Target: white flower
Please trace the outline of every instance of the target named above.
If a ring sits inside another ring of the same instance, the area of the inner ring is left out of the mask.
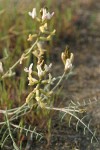
[[[32,12],[29,12],[29,15],[34,19],[35,18],[37,14],[36,13],[36,8],[33,8]]]
[[[37,65],[38,75],[40,77],[44,76],[46,73],[47,72],[49,71],[52,65],[51,63],[48,67],[45,63],[44,67],[44,71],[41,66],[42,66],[42,62],[41,64]]]
[[[30,75],[32,72],[33,63],[31,63],[29,67],[30,68],[26,68],[25,66],[24,71],[29,73]]]
[[[3,69],[2,62],[0,62],[0,73],[3,73]]]
[[[24,68],[24,71],[27,72],[28,72],[28,76],[29,84],[27,85],[34,85],[38,83],[38,80],[32,77],[32,71],[33,63],[31,63],[29,67],[30,68]]]
[[[54,13],[53,11],[50,15],[50,12],[47,12],[47,11],[44,7],[43,10],[42,20],[49,19],[47,20],[51,19],[51,18],[54,14]]]
[[[72,63],[71,59],[66,59],[65,68],[65,70],[71,69],[72,67]]]
[[[47,73],[48,72],[52,66],[52,62],[48,67],[45,63],[44,68]]]
[[[53,79],[52,76],[49,72],[49,77],[48,82],[49,84],[53,84],[56,79],[55,76]]]
[[[40,65],[37,65],[38,75],[40,77],[44,76],[44,72],[41,67],[41,63]]]

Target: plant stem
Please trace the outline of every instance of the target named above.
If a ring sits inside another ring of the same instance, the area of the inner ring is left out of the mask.
[[[67,72],[64,72],[60,79],[55,86],[51,91],[54,91],[59,85],[62,81],[66,73]]]
[[[36,44],[37,44],[38,40],[38,38],[35,42],[28,51],[28,52],[22,54],[22,56],[16,61],[18,62],[14,62],[16,63],[11,67],[9,69],[2,77],[2,79],[8,77],[9,72],[13,70],[20,62],[22,58],[23,55],[25,59],[26,56],[27,58],[27,56],[33,49]]]

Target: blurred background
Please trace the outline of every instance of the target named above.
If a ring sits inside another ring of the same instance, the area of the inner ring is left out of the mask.
[[[74,73],[64,85],[64,90],[62,94],[64,98],[63,99],[62,103],[67,106],[67,102],[71,99],[76,102],[79,101],[81,104],[84,100],[88,103],[91,100],[91,104],[87,107],[90,118],[92,118],[92,127],[96,127],[98,135],[100,130],[100,104],[100,87],[100,28],[100,4],[99,0],[83,0],[85,1],[79,0],[0,0],[0,61],[3,63],[4,71],[5,72],[15,63],[24,51],[32,45],[27,40],[29,34],[35,32],[37,25],[31,18],[28,14],[35,6],[38,11],[43,7],[47,6],[50,12],[54,11],[55,14],[51,21],[50,26],[51,30],[55,28],[56,30],[56,34],[52,41],[46,45],[46,46],[49,51],[46,56],[47,62],[52,61],[55,67],[53,74],[56,76],[63,71],[63,65],[60,60],[60,56],[61,52],[65,49],[66,45],[68,45],[70,50],[74,53],[75,57],[74,64]],[[27,76],[23,70],[25,66],[29,65],[31,60],[26,61],[21,65],[19,65],[15,68],[16,76],[3,80],[0,87],[0,107],[3,108],[9,107],[8,108],[21,105],[25,100],[25,98],[30,90],[27,86]],[[83,150],[88,148],[84,145],[85,138],[79,145],[84,147]],[[89,146],[90,150],[92,146],[87,143],[85,144]],[[60,97],[57,104],[60,105]],[[73,143],[75,144],[75,140]]]

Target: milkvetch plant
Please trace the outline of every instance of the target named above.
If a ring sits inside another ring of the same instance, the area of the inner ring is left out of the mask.
[[[51,75],[50,71],[52,68],[52,63],[48,65],[46,64],[44,59],[44,55],[46,51],[42,47],[42,40],[45,41],[47,41],[51,39],[52,35],[56,34],[55,33],[55,29],[51,32],[49,31],[48,24],[48,20],[49,20],[53,17],[54,13],[54,12],[50,14],[47,10],[48,9],[44,8],[40,10],[41,14],[41,18],[37,17],[36,9],[34,7],[32,12],[29,12],[29,15],[34,19],[40,23],[39,30],[39,34],[37,35],[37,42],[35,47],[33,51],[32,50],[33,55],[37,58],[37,64],[36,69],[38,70],[34,71],[32,69],[33,63],[30,64],[29,68],[25,68],[24,71],[29,73],[28,74],[29,85],[32,86],[34,85],[35,86],[32,92],[28,95],[26,99],[26,103],[30,104],[31,101],[31,108],[33,103],[34,105],[34,101],[36,101],[38,105],[38,106],[42,107],[46,107],[46,106],[48,102],[48,98],[49,100],[52,96],[53,92],[55,88],[56,87],[60,84],[61,80],[60,81],[58,85],[57,83],[57,86],[53,85],[55,86],[51,89],[50,88],[50,84],[51,86],[56,79],[56,78]],[[63,76],[71,70],[72,66],[73,59],[74,57],[73,53],[69,54],[69,56],[68,56],[67,52],[68,54],[67,50],[60,55],[63,57],[61,57],[64,64],[64,74]],[[32,41],[33,36],[34,37],[36,38],[34,35],[29,35],[28,41]],[[41,87],[42,85],[42,89]]]
[[[16,63],[11,67],[10,67],[8,71],[2,75],[1,79],[3,80],[7,77],[11,77],[16,74],[12,71],[18,64],[22,64],[24,60],[29,59],[30,54],[36,57],[36,62],[35,66],[33,62],[31,62],[29,66],[23,69],[25,73],[27,73],[28,86],[31,86],[32,91],[27,95],[25,102],[22,106],[15,108],[7,110],[0,110],[0,113],[4,115],[6,119],[2,122],[0,122],[1,129],[3,129],[7,127],[6,133],[2,139],[1,140],[1,147],[3,148],[4,145],[9,136],[13,143],[13,147],[17,150],[19,149],[15,141],[14,140],[12,130],[14,128],[20,130],[18,131],[22,130],[27,133],[27,132],[33,135],[34,134],[35,134],[37,138],[38,136],[42,137],[43,135],[39,133],[37,133],[36,129],[31,127],[27,128],[23,125],[19,124],[15,124],[14,121],[19,118],[19,119],[23,116],[28,115],[35,110],[38,111],[38,107],[41,110],[49,112],[53,110],[61,112],[63,112],[65,117],[65,114],[69,114],[70,116],[75,118],[78,122],[76,126],[77,129],[79,122],[83,125],[86,130],[87,128],[92,135],[93,139],[94,138],[97,140],[94,134],[90,129],[89,126],[84,123],[82,119],[80,119],[77,115],[77,113],[82,113],[86,111],[84,108],[82,108],[74,103],[71,102],[71,105],[67,106],[63,108],[58,108],[54,107],[52,100],[53,96],[57,93],[55,92],[61,83],[66,77],[67,75],[67,79],[69,77],[72,71],[73,66],[74,54],[69,52],[67,48],[66,48],[64,52],[61,53],[61,59],[63,63],[64,67],[63,71],[62,76],[57,77],[53,77],[51,73],[52,67],[52,63],[48,64],[46,62],[44,57],[47,50],[43,48],[43,42],[49,41],[51,40],[53,35],[55,35],[56,31],[55,29],[51,31],[49,29],[49,25],[51,20],[54,15],[54,12],[50,13],[51,12],[48,12],[47,8],[42,8],[38,14],[36,8],[33,8],[32,12],[29,12],[29,16],[32,17],[33,21],[37,21],[39,25],[38,26],[38,30],[34,35],[33,33],[29,34],[28,38],[27,40],[32,43],[33,43],[31,47],[28,49],[24,51],[24,52]],[[0,63],[0,72],[4,73],[1,61]],[[6,140],[3,139],[5,138]]]

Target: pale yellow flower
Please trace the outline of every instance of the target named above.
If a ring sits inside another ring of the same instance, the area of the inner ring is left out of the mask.
[[[45,25],[40,26],[40,30],[43,34],[47,29],[47,23],[43,24]]]
[[[27,40],[30,41],[34,40],[33,39],[33,37],[30,33],[29,36]]]

